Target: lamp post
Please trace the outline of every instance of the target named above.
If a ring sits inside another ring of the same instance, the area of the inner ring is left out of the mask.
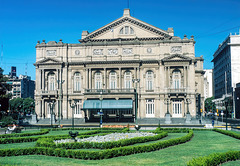
[[[102,90],[100,93],[100,100],[101,104],[100,115],[100,128],[102,128],[102,117],[103,113],[102,108],[102,99],[103,101],[102,94]]]
[[[137,124],[138,126],[137,118],[138,104],[138,98],[137,87],[137,83],[141,82],[140,81],[140,79],[139,79],[135,78],[137,79],[132,79],[133,83],[135,83],[135,119],[136,125],[138,128]]]
[[[59,89],[59,105],[58,114],[59,126],[60,128],[61,114],[61,108],[62,104],[61,106],[62,98],[62,84],[63,84],[65,80],[58,80],[59,86],[60,84]]]
[[[74,130],[74,110],[76,106],[77,102],[76,100],[71,100],[70,98],[69,102],[70,106],[72,109],[72,127]]]
[[[53,119],[53,110],[55,103],[55,102],[56,101],[52,100],[48,103],[50,108],[50,114],[51,116],[50,121],[51,127],[52,129],[53,121],[52,123]]]
[[[167,104],[167,114],[169,114],[169,109],[170,99],[169,98],[165,98],[164,101],[165,104]]]

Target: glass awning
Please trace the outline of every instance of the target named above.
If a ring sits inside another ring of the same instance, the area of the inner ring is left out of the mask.
[[[123,100],[85,100],[83,104],[83,109],[102,109],[100,108],[105,109],[132,109],[133,107],[133,101],[130,99],[125,99]]]

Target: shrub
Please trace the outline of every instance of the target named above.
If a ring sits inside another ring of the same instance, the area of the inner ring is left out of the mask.
[[[201,165],[208,166],[216,166],[229,161],[238,160],[240,159],[240,151],[228,151],[230,152],[218,153],[211,154],[208,156],[201,157],[197,158],[194,158],[186,164],[189,166],[203,166]]]
[[[233,137],[237,139],[240,139],[240,134],[236,133],[231,131],[218,129],[214,128],[213,131],[215,131],[229,136]]]

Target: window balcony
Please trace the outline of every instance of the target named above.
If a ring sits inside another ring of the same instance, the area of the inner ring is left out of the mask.
[[[178,95],[182,94],[184,95],[184,94],[188,93],[188,88],[184,87],[180,87],[182,88],[169,88],[165,89],[165,93],[171,94],[175,95],[173,94],[180,94]]]
[[[41,94],[41,95],[45,96],[43,95],[52,95],[56,96],[58,94],[57,90],[43,90]]]
[[[90,94],[88,95],[93,94],[101,94],[99,93],[106,94],[131,94],[135,93],[134,89],[85,89],[85,90],[84,94],[86,95]]]

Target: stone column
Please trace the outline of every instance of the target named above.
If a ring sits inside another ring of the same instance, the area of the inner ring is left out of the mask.
[[[103,90],[103,88],[107,89],[107,71],[105,67],[104,69],[104,87],[102,87]]]
[[[41,69],[40,72],[40,77],[39,81],[41,82],[40,85],[41,86],[40,89],[43,90],[44,90],[44,70]]]
[[[122,72],[120,67],[119,70],[119,89],[122,89]]]
[[[46,118],[47,114],[46,116],[45,107],[45,103],[43,99],[42,100],[41,105],[42,103],[42,108],[43,118]]]
[[[92,73],[90,68],[89,71],[89,89],[92,89]]]
[[[88,69],[85,69],[85,89],[89,89],[88,82],[89,82],[88,79],[89,79],[88,74]]]
[[[39,100],[39,107],[38,105],[39,111],[40,109],[39,115],[42,120],[43,116],[42,110],[43,112],[42,104],[42,100]]]

